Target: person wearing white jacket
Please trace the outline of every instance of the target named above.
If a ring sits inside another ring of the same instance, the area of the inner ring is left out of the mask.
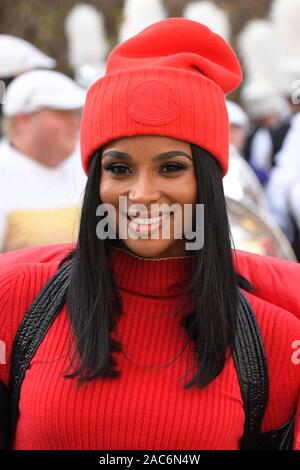
[[[272,171],[270,179],[266,188],[266,193],[272,217],[285,233],[292,243],[295,238],[295,230],[293,222],[291,218],[290,194],[294,187],[300,183],[300,113],[296,113],[291,120],[291,126],[286,137],[282,148],[276,156],[276,165]],[[295,203],[295,195],[293,208],[300,206],[298,199],[298,206]]]
[[[294,219],[296,227],[295,228],[296,231],[294,243],[294,249],[299,261],[300,261],[300,177],[298,181],[298,182],[291,190],[289,196],[289,203],[290,209]]]
[[[0,251],[8,251],[26,247],[62,242],[71,242],[77,236],[77,225],[81,202],[81,195],[84,189],[86,178],[80,167],[80,158],[78,146],[78,136],[81,110],[85,100],[85,92],[70,78],[56,71],[42,70],[34,70],[21,75],[11,82],[7,89],[6,100],[3,107],[5,136],[0,145]]]

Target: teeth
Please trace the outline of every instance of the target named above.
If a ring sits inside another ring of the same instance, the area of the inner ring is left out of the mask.
[[[152,218],[138,218],[130,217],[129,215],[130,220],[134,221],[136,224],[143,225],[148,225],[156,223],[160,221],[161,216]]]

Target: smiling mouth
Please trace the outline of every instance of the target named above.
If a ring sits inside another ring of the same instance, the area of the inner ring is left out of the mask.
[[[127,214],[127,219],[139,225],[148,225],[157,224],[161,219],[166,217],[165,214],[162,218],[162,215],[161,215],[154,217],[148,218],[150,217],[141,217],[131,216]]]
[[[131,216],[127,214],[126,213],[127,223],[131,229],[138,233],[146,233],[153,232],[161,227],[163,223],[170,215],[169,213],[165,213],[158,216],[149,218],[150,217]]]

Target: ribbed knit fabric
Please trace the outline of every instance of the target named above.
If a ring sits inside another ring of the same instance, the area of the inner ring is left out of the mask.
[[[124,309],[114,335],[123,344],[123,352],[114,353],[122,376],[116,380],[99,378],[78,388],[75,381],[61,377],[68,366],[68,347],[69,321],[65,307],[51,327],[31,362],[21,389],[20,412],[14,449],[183,449],[238,449],[238,443],[243,433],[244,415],[240,390],[233,361],[229,359],[220,375],[204,390],[194,389],[184,390],[183,386],[195,373],[195,356],[193,347],[179,321],[189,308],[182,308],[186,299],[185,293],[192,273],[192,258],[186,257],[154,260],[141,258],[119,248],[111,247],[111,266],[122,297]],[[298,319],[289,313],[249,294],[248,297],[257,315],[264,340],[270,372],[270,397],[263,425],[263,432],[285,423],[296,410],[300,381],[300,367],[291,362],[291,344],[300,337],[300,324]],[[57,262],[33,263],[15,265],[0,272],[0,338],[7,345],[7,365],[0,365],[0,379],[7,383],[12,340],[25,311],[41,288],[57,268]],[[296,444],[300,450],[299,425]]]
[[[81,121],[80,139],[82,160],[84,170],[87,174],[91,155],[106,143],[121,137],[140,135],[157,135],[166,136],[195,144],[211,152],[220,165],[223,175],[228,171],[229,127],[228,115],[225,103],[225,94],[237,87],[242,80],[242,72],[237,58],[230,45],[204,25],[184,18],[169,18],[155,23],[113,49],[108,57],[105,75],[95,82],[88,91]]]
[[[81,124],[81,144],[83,167],[88,174],[88,163],[92,154],[103,145],[108,142],[125,136],[136,135],[157,135],[166,136],[196,144],[212,153],[220,163],[224,174],[227,172],[228,164],[229,138],[227,113],[224,98],[224,94],[219,86],[212,81],[201,75],[191,71],[182,71],[170,68],[148,69],[129,70],[125,72],[116,72],[96,82],[89,90]],[[112,103],[116,103],[114,110]]]

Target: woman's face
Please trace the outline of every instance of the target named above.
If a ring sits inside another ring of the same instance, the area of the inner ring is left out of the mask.
[[[191,227],[192,217],[184,214],[184,205],[189,204],[193,214],[197,196],[197,187],[192,154],[190,145],[186,142],[163,136],[136,136],[121,138],[111,142],[104,147],[102,155],[100,186],[99,191],[101,202],[113,206],[116,214],[116,228],[119,235],[125,227],[128,232],[126,238],[120,240],[122,246],[142,257],[157,258],[185,255],[184,227]],[[180,208],[182,215],[182,220],[173,214],[167,216],[166,207],[170,208],[174,203]],[[157,212],[153,204],[157,205],[164,204],[165,217],[153,218]],[[127,203],[127,213],[123,211],[123,204],[119,215],[120,195]],[[175,223],[183,234],[181,238],[175,235]],[[162,230],[164,224],[170,224],[166,233],[171,235],[165,237]],[[136,216],[136,220],[127,218],[130,211]],[[149,223],[152,214],[152,223]],[[192,214],[189,210],[186,214]]]

